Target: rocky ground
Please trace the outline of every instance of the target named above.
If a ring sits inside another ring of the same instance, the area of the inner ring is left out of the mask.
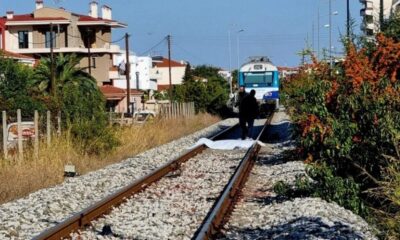
[[[334,203],[329,203],[319,198],[299,198],[287,200],[277,195],[273,190],[274,184],[281,180],[292,185],[297,175],[305,175],[305,164],[300,161],[286,161],[283,153],[293,148],[295,144],[290,141],[290,122],[287,115],[282,111],[275,114],[269,134],[271,143],[267,143],[261,150],[260,156],[245,186],[242,197],[236,206],[232,215],[225,226],[219,239],[316,239],[376,239],[370,226],[360,217]]]
[[[237,119],[228,119],[205,129],[183,138],[150,150],[117,164],[111,165],[105,168],[79,177],[66,179],[64,183],[55,187],[41,190],[31,194],[24,198],[15,201],[0,205],[0,239],[29,239],[98,201],[136,180],[146,175],[157,168],[179,156],[184,151],[195,143],[199,138],[211,136],[222,129],[237,123]]]
[[[144,191],[134,196],[109,214],[93,222],[91,228],[72,235],[72,239],[100,239],[104,238],[111,239],[185,239],[189,240],[201,224],[215,201],[233,173],[238,164],[245,154],[246,150],[208,150],[183,164],[179,171],[171,176],[163,179],[149,187]]]

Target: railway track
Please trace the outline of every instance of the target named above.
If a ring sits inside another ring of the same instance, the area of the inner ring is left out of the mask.
[[[152,239],[170,237],[174,232],[173,238],[182,239],[208,239],[216,230],[233,202],[242,185],[259,150],[259,146],[255,144],[246,152],[242,150],[226,151],[209,150],[203,145],[189,151],[146,176],[136,181],[108,197],[76,214],[52,228],[38,235],[33,239],[59,239],[63,238],[90,239],[100,236],[109,236],[119,238],[141,238]],[[233,126],[211,138],[215,140],[222,139],[233,131],[238,126]],[[150,228],[146,226],[145,221],[156,227]],[[260,132],[261,136],[265,128]],[[125,225],[131,226],[126,229]]]

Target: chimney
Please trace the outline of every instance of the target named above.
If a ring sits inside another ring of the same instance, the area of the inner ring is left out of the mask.
[[[13,19],[14,15],[14,11],[8,11],[6,12],[7,18],[8,19]]]
[[[36,0],[36,10],[40,9],[44,7],[43,0]]]
[[[94,18],[98,18],[98,2],[96,1],[92,1],[90,4],[90,9],[89,16],[93,17]]]
[[[108,20],[112,20],[112,9],[109,7],[105,5],[103,5],[102,8],[102,18]]]

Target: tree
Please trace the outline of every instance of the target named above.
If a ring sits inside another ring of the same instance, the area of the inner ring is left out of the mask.
[[[54,111],[61,111],[64,123],[68,126],[73,136],[80,140],[81,145],[84,150],[90,153],[98,153],[109,150],[117,144],[114,136],[107,126],[107,121],[105,109],[105,100],[96,83],[96,80],[82,68],[78,67],[81,58],[74,54],[67,55],[59,54],[55,61],[55,77],[57,88],[57,96],[50,96],[50,90],[51,62],[49,58],[42,58],[39,65],[35,70],[34,81],[35,90],[38,94],[42,94],[46,98],[51,100],[47,102],[48,107]]]
[[[218,74],[219,69],[211,66],[201,65],[192,70],[189,65],[186,69],[183,86],[175,88],[176,98],[183,99],[186,101],[194,102],[197,111],[206,111],[210,113],[217,114],[221,114],[222,111],[228,98],[229,90],[229,86],[226,80]]]
[[[35,96],[31,90],[33,84],[32,79],[33,72],[31,68],[16,62],[14,60],[5,58],[2,56],[0,56],[0,110],[5,110],[12,114],[15,114],[17,109],[21,109],[23,116],[33,116],[33,110],[43,110],[45,107],[41,100],[39,96]]]

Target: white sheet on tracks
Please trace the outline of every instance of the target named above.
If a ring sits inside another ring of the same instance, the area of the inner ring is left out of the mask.
[[[224,150],[243,149],[247,149],[251,147],[254,143],[256,141],[249,139],[251,140],[225,140],[213,141],[209,139],[205,138],[200,138],[195,145],[191,147],[191,149],[203,144],[207,146],[207,147],[211,149]]]

